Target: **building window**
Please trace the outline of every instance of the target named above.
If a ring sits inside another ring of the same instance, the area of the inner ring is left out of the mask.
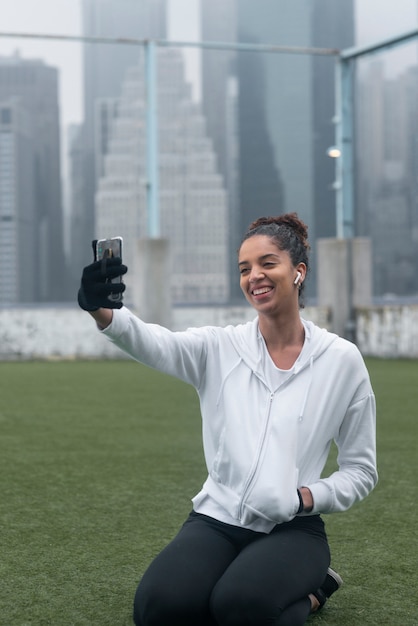
[[[0,120],[2,124],[6,125],[10,125],[12,120],[12,112],[10,108],[2,108],[0,111]]]

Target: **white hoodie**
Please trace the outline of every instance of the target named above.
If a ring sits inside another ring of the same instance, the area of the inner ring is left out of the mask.
[[[200,493],[193,499],[196,510],[233,524],[268,533],[276,524],[291,520],[297,513],[299,502],[296,487],[305,486],[311,490],[314,502],[313,514],[343,511],[366,496],[377,483],[375,439],[375,400],[364,361],[355,345],[304,320],[305,334],[304,347],[288,378],[275,388],[266,374],[266,347],[258,327],[258,319],[243,325],[224,327],[204,327],[175,333],[155,324],[146,324],[125,308],[115,310],[111,325],[103,331],[112,341],[136,360],[192,384],[199,394],[203,428],[203,443],[208,475]],[[333,440],[337,443],[339,469],[328,477],[320,478]]]

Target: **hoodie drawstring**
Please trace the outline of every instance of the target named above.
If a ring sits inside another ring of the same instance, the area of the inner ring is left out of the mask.
[[[309,379],[305,389],[305,392],[299,416],[299,422],[303,422],[303,417],[306,406],[307,401],[313,378],[313,367],[314,357],[315,356],[311,355],[309,361]]]

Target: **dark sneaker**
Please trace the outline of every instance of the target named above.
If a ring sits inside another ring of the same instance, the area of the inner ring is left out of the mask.
[[[318,609],[322,608],[331,595],[340,588],[343,583],[343,581],[339,574],[332,569],[328,568],[327,574],[325,579],[320,588],[313,594],[317,599],[320,605]]]

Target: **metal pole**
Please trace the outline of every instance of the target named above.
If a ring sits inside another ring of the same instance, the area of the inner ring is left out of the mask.
[[[343,238],[344,234],[343,200],[342,179],[343,146],[342,137],[342,80],[341,59],[337,57],[335,64],[335,115],[334,119],[335,127],[335,145],[339,152],[339,156],[335,157],[335,180],[333,185],[335,190],[336,230],[336,237],[339,239]]]
[[[148,40],[145,43],[146,109],[146,150],[147,172],[147,233],[150,238],[158,238],[160,234],[159,193],[158,139],[157,92],[157,69],[156,46],[154,41]]]
[[[352,238],[354,234],[354,150],[353,152],[354,139],[353,135],[354,131],[353,116],[354,116],[353,95],[354,87],[353,72],[353,61],[350,59],[341,59],[340,65],[341,73],[341,144],[342,148],[341,159],[341,170],[343,229],[343,236],[346,238]]]
[[[314,55],[335,56],[339,54],[340,50],[332,48],[319,48],[288,46],[283,46],[272,44],[244,44],[236,42],[203,42],[175,41],[156,39],[152,41],[157,45],[155,46],[176,47],[190,47],[211,49],[218,50],[230,50],[272,53],[283,53],[309,55]],[[56,34],[24,33],[14,32],[0,32],[0,38],[10,38],[56,40],[74,42],[127,45],[143,46],[147,44],[148,39],[80,36],[75,36]]]
[[[354,116],[353,97],[354,84],[353,75],[353,63],[351,59],[340,58],[336,60],[335,71],[335,123],[336,127],[335,134],[335,142],[340,154],[336,159],[335,181],[334,186],[336,193],[336,236],[341,239],[354,237],[354,153],[353,149],[354,141],[353,135],[354,131],[353,116]]]
[[[418,39],[418,29],[416,28],[412,30],[393,37],[377,41],[378,42],[357,47],[348,48],[341,51],[341,57],[344,59],[352,59],[378,52],[384,50],[386,51],[391,48],[410,41]]]

